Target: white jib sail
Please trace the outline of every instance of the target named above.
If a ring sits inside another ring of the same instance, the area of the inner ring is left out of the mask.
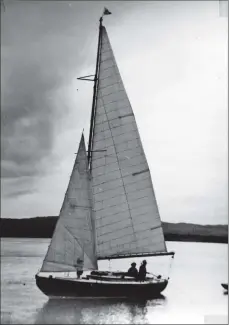
[[[41,269],[42,272],[69,271],[75,271],[77,266],[81,265],[79,259],[84,260],[83,267],[85,269],[97,269],[97,261],[95,251],[95,243],[91,215],[92,211],[91,192],[91,184],[85,145],[84,136],[82,135],[78,151],[73,169],[60,213],[54,233]]]
[[[167,252],[157,204],[153,188],[149,169],[143,149],[134,115],[121,78],[106,31],[105,27],[102,27],[102,33],[98,82],[98,89],[96,107],[91,171],[92,173],[94,216],[96,226],[97,258],[146,253]]]

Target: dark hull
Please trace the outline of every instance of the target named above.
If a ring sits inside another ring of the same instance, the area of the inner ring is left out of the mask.
[[[111,283],[104,281],[96,282],[89,281],[77,281],[69,279],[54,278],[50,278],[42,277],[36,274],[36,283],[38,288],[46,295],[50,297],[83,297],[87,298],[96,297],[116,298],[120,297],[125,298],[131,298],[135,297],[144,298],[151,298],[159,296],[162,291],[167,287],[168,281],[166,280],[156,283],[145,283],[143,282],[139,284],[129,283],[123,283],[119,282],[115,283]]]
[[[222,283],[221,286],[226,290],[228,290],[228,284]]]

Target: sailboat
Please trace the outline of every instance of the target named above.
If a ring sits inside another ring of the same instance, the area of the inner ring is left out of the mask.
[[[103,15],[100,19],[98,45],[95,76],[91,80],[92,75],[78,78],[82,80],[90,80],[94,82],[93,97],[88,150],[86,150],[84,135],[82,135],[72,172],[59,216],[51,241],[40,271],[35,275],[37,287],[49,297],[57,296],[62,297],[140,297],[149,298],[159,295],[167,286],[169,279],[161,276],[147,275],[143,282],[129,276],[123,271],[110,272],[98,269],[98,261],[136,257],[159,256],[170,255],[173,259],[175,252],[167,252],[161,221],[153,187],[149,168],[143,148],[132,108],[128,98],[120,75],[103,20]],[[76,272],[84,273],[76,277]]]

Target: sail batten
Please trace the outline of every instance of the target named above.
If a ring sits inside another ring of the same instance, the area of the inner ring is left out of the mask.
[[[79,259],[84,260],[84,269],[97,269],[97,263],[95,251],[94,228],[92,218],[92,206],[90,174],[88,169],[88,165],[85,144],[83,134],[82,136],[73,169],[57,223],[52,239],[45,258],[41,270],[42,272],[69,271],[75,271]]]
[[[95,222],[97,255],[99,259],[105,257],[127,254],[152,254],[156,252],[167,252],[160,217],[154,192],[149,168],[142,145],[134,114],[124,87],[105,28],[100,26],[99,63],[97,77],[96,100],[94,110],[93,133],[91,148],[91,167],[93,199],[93,214]]]

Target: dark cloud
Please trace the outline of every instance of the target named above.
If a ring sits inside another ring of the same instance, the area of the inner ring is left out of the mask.
[[[48,168],[47,157],[53,165],[51,157],[55,139],[55,127],[60,120],[66,118],[68,111],[68,106],[66,102],[58,103],[54,95],[62,90],[75,79],[85,61],[85,44],[87,29],[84,23],[84,14],[80,14],[81,8],[87,4],[79,4],[74,8],[75,4],[71,5],[67,3],[7,2],[6,10],[2,15],[2,51],[1,64],[2,88],[1,95],[2,99],[1,108],[1,178],[6,179],[14,179],[28,177],[32,183],[35,176],[43,176]],[[82,29],[78,28],[82,22]],[[92,30],[96,29],[96,23]]]
[[[5,193],[5,197],[8,198],[17,198],[17,197],[26,195],[31,194],[36,192],[37,191],[33,189],[27,190],[23,190],[19,189],[17,190],[13,190],[8,193]]]
[[[20,196],[28,195],[37,192],[36,186],[33,185],[36,184],[38,180],[36,176],[31,175],[29,176],[24,176],[18,177],[12,178],[14,177],[7,178],[3,178],[3,181],[1,185],[2,192],[4,193],[4,198],[10,199],[13,198],[17,198]]]
[[[67,120],[68,114],[73,108],[74,102],[69,96],[69,90],[72,86],[72,81],[83,72],[87,74],[88,67],[94,67],[96,54],[96,46],[98,34],[98,18],[107,2],[75,1],[71,2],[63,1],[13,1],[7,0],[5,4],[5,11],[1,10],[1,163],[2,195],[8,198],[13,196],[17,197],[32,191],[35,183],[37,187],[42,177],[51,173],[64,157],[56,153],[56,138],[66,129],[62,126]],[[78,116],[83,115],[83,104],[73,109],[78,111]],[[120,5],[113,3],[111,10],[115,7],[118,12]],[[73,125],[76,130],[80,119]]]

